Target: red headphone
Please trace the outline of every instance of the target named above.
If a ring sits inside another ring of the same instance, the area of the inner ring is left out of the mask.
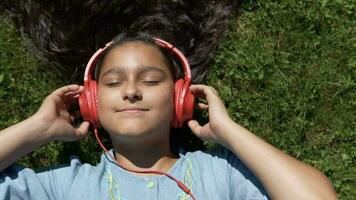
[[[175,47],[171,44],[163,40],[158,38],[154,38],[155,43],[159,46],[170,51],[178,59],[184,70],[184,78],[180,79],[175,82],[174,101],[174,114],[173,118],[171,122],[171,126],[177,128],[182,127],[184,122],[192,118],[194,106],[194,97],[189,89],[191,82],[191,72],[189,64],[187,60],[183,54]],[[104,48],[100,48],[91,58],[88,63],[86,67],[84,78],[84,90],[79,97],[79,101],[80,111],[82,116],[85,121],[89,121],[95,128],[99,128],[101,126],[99,120],[97,112],[97,81],[92,79],[93,72],[98,62],[104,54],[106,49],[110,47],[113,42],[108,42]]]

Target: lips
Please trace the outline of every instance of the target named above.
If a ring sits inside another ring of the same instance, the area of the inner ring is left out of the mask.
[[[135,106],[126,106],[128,107],[123,107],[118,110],[118,112],[134,113],[135,112],[148,111],[149,109],[141,107]]]

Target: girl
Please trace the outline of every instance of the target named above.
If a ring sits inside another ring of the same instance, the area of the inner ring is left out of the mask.
[[[38,111],[34,115],[22,122],[0,132],[0,168],[2,172],[0,180],[0,199],[165,199],[269,199],[336,199],[336,195],[332,186],[326,177],[319,171],[285,154],[257,137],[252,133],[239,125],[230,118],[216,90],[207,85],[191,85],[189,89],[193,95],[207,101],[198,104],[198,108],[209,111],[209,123],[202,125],[192,118],[186,123],[194,134],[203,140],[218,143],[221,147],[211,152],[196,151],[191,153],[180,149],[178,155],[174,154],[170,146],[171,124],[175,114],[174,100],[176,73],[173,60],[160,46],[156,45],[152,36],[140,33],[123,33],[115,38],[96,68],[97,106],[98,124],[108,132],[114,148],[101,157],[101,162],[96,166],[80,163],[79,158],[72,158],[70,165],[52,167],[36,173],[30,169],[26,169],[11,165],[22,156],[51,141],[72,141],[81,139],[88,134],[89,123],[85,120],[77,129],[71,123],[74,116],[67,110],[83,92],[84,87],[76,85],[69,85],[58,89],[46,98]],[[183,181],[178,186],[166,176],[131,172],[125,169],[136,170],[157,170],[174,176]]]

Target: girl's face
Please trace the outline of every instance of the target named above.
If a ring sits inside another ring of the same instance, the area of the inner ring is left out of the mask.
[[[118,137],[124,140],[135,138],[134,136],[140,136],[140,138],[149,139],[155,134],[166,133],[170,128],[170,123],[173,116],[173,106],[174,84],[173,78],[161,52],[156,47],[139,41],[125,43],[114,48],[106,55],[99,77],[98,88],[98,113],[100,122],[107,132],[113,137]]]

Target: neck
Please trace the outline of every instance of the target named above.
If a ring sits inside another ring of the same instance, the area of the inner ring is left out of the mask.
[[[132,144],[125,142],[125,143],[118,141],[113,141],[115,152],[115,158],[118,163],[122,166],[126,168],[133,169],[155,169],[166,172],[170,169],[177,159],[177,157],[171,152],[169,140],[169,133],[168,136],[157,141],[148,143],[147,141],[145,142]]]

